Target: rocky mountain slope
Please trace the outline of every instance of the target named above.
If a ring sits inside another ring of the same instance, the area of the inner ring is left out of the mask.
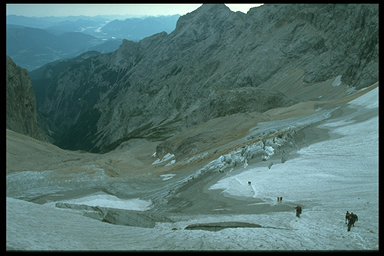
[[[289,106],[299,102],[336,99],[348,95],[352,91],[372,84],[378,80],[378,6],[361,4],[277,5],[266,5],[251,9],[247,14],[231,12],[225,5],[205,4],[193,12],[180,17],[175,30],[170,34],[160,33],[137,42],[125,41],[117,51],[109,54],[88,53],[74,59],[49,64],[31,73],[33,84],[37,94],[38,108],[41,115],[47,122],[57,145],[69,149],[80,149],[96,152],[105,152],[132,138],[145,138],[153,140],[166,140],[188,127],[200,124],[217,117],[223,117],[237,113],[257,112],[262,113],[272,108]],[[187,138],[191,144],[201,137]]]
[[[6,70],[7,74],[6,101],[6,127],[12,130],[35,138],[42,139],[44,138],[43,134],[39,127],[37,120],[37,111],[35,95],[30,78],[26,70],[21,68],[15,64],[11,58],[7,57],[7,63]]]
[[[218,126],[213,134],[222,140],[211,142],[205,149],[195,152],[192,159],[169,164],[170,159],[161,163],[152,156],[158,142],[151,142],[145,139],[136,139],[123,143],[116,149],[105,154],[68,151],[14,132],[7,130],[7,194],[6,245],[8,250],[194,250],[325,250],[376,250],[379,246],[378,124],[378,82],[345,98],[324,102],[301,103],[285,108],[273,109],[262,114],[274,116],[274,120],[257,123],[257,113],[241,113],[214,119],[191,128],[184,136],[191,136]],[[359,215],[359,220],[349,233],[344,220],[345,210],[352,210]],[[299,218],[295,217],[295,208],[298,204],[303,206],[303,215]],[[249,127],[242,132],[237,129],[237,123]],[[276,202],[276,196],[283,196],[283,202]],[[285,162],[280,156],[286,151]],[[232,136],[237,138],[228,138],[232,130]]]

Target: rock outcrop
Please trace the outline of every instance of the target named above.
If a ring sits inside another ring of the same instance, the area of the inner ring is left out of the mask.
[[[11,58],[7,57],[7,73],[6,116],[7,114],[6,123],[6,128],[30,136],[37,139],[43,139],[45,138],[39,127],[37,120],[37,111],[35,95],[27,70],[21,68],[16,65]]]
[[[219,231],[226,228],[262,228],[261,224],[242,222],[216,222],[214,223],[202,223],[192,224],[188,225],[185,229],[190,230],[202,230],[215,231]]]
[[[31,73],[33,85],[36,90],[39,110],[46,119],[57,145],[64,148],[103,152],[113,149],[122,142],[134,138],[147,138],[153,140],[165,140],[184,128],[204,122],[213,118],[241,112],[266,111],[272,108],[288,106],[298,102],[320,98],[325,100],[347,94],[347,88],[362,88],[370,85],[378,80],[378,5],[371,4],[267,5],[251,9],[247,14],[232,11],[224,5],[204,4],[198,9],[179,18],[176,28],[172,33],[160,33],[144,39],[137,43],[125,40],[117,51],[109,54],[93,54],[50,64]]]
[[[84,216],[90,217],[105,222],[118,225],[134,226],[148,228],[154,228],[157,222],[173,222],[168,218],[159,213],[154,213],[150,211],[139,211],[129,210],[114,208],[105,207],[91,206],[79,204],[75,204],[59,202],[54,205],[58,208],[71,209],[75,210],[82,211]]]

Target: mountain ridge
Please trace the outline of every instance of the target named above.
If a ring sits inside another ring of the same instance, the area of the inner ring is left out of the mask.
[[[205,5],[192,12],[181,17],[172,33],[159,33],[137,42],[125,40],[117,51],[109,54],[102,54],[80,61],[75,59],[61,62],[66,68],[53,71],[53,66],[46,66],[31,74],[37,92],[50,96],[39,101],[39,111],[48,118],[52,130],[56,132],[57,145],[67,148],[104,152],[112,149],[122,142],[137,137],[159,140],[167,139],[187,127],[208,121],[213,118],[240,112],[265,111],[271,108],[288,106],[298,102],[322,98],[323,100],[345,96],[353,91],[376,82],[378,73],[377,5],[266,5],[252,9],[246,14],[232,12],[224,5]],[[256,104],[261,99],[268,104]],[[349,24],[347,29],[339,24]],[[367,12],[369,17],[362,18]],[[74,145],[67,141],[75,141]]]

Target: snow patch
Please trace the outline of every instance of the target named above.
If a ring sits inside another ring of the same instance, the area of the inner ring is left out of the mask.
[[[270,146],[266,146],[265,148],[265,152],[266,152],[268,156],[272,156],[274,153],[274,148]]]
[[[152,163],[152,165],[164,165],[168,166],[176,163],[175,156],[174,154],[168,153],[161,159],[159,159],[159,158]]]
[[[130,199],[124,200],[126,199],[121,199],[113,195],[106,194],[102,192],[101,194],[97,194],[86,196],[81,198],[66,200],[59,201],[46,203],[48,205],[54,205],[58,202],[74,204],[79,204],[83,205],[92,206],[104,207],[121,209],[141,211],[145,211],[150,209],[152,205],[152,202],[139,199],[139,198]]]
[[[164,174],[159,176],[161,177],[163,181],[168,180],[174,177],[176,174]]]
[[[336,87],[341,85],[342,82],[341,81],[342,76],[340,75],[338,75],[332,83],[332,86]]]
[[[176,163],[176,160],[172,159],[174,160],[172,160],[168,163],[164,166],[170,166]]]

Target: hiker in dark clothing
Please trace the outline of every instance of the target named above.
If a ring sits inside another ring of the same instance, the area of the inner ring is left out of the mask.
[[[345,217],[345,223],[346,225],[349,219],[350,214],[347,210]]]
[[[300,215],[302,212],[302,207],[301,206],[297,206],[295,207],[296,211],[296,217],[300,217]]]
[[[351,213],[352,225],[354,228],[354,224],[357,220],[358,222],[358,216],[352,212]]]
[[[351,212],[348,219],[348,231],[350,231],[352,226],[354,226],[354,224],[357,220],[358,222],[358,216],[352,212]]]

